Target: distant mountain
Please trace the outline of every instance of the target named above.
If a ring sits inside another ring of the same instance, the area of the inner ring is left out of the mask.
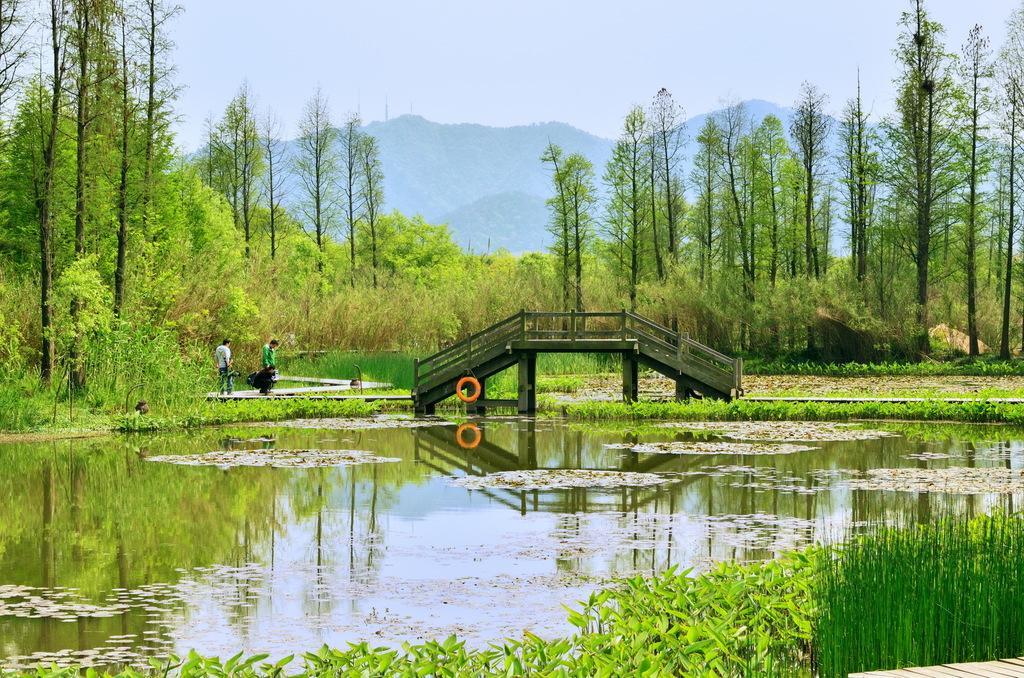
[[[553,122],[502,128],[471,124],[439,124],[414,115],[404,115],[385,122],[369,123],[364,130],[378,139],[385,178],[384,187],[386,208],[424,216],[429,222],[448,223],[458,244],[480,252],[505,248],[516,253],[544,248],[550,239],[545,229],[548,219],[545,201],[551,194],[550,170],[539,159],[550,140],[568,152],[581,152],[593,162],[599,183],[615,142],[588,133],[564,123]],[[787,130],[794,110],[765,101],[752,100],[743,102],[755,125],[770,113],[780,118]],[[680,170],[687,179],[692,163],[694,139],[712,111],[695,116],[686,122],[687,145]],[[291,190],[291,200],[297,199],[298,190]]]
[[[548,211],[544,197],[520,191],[514,191],[487,195],[441,216],[437,221],[448,224],[456,242],[463,247],[478,253],[504,248],[515,252],[541,249],[550,239],[545,229],[548,218]]]
[[[550,175],[539,159],[550,140],[570,152],[583,152],[601,170],[611,155],[612,142],[582,131],[563,123],[546,123],[505,128],[497,128],[474,124],[438,124],[417,116],[405,115],[385,122],[370,123],[364,130],[378,139],[385,176],[385,195],[388,206],[409,213],[420,213],[429,220],[449,223],[459,243],[465,247],[471,240],[475,251],[483,251],[489,238],[493,249],[503,247],[518,252],[543,247],[546,216],[544,202],[550,189]]]

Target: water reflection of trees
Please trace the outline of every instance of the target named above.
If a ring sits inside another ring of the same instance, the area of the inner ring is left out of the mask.
[[[720,516],[762,516],[775,519],[803,543],[841,539],[873,523],[927,522],[943,516],[1013,508],[1014,496],[964,496],[935,493],[902,493],[844,489],[839,482],[845,474],[876,468],[908,466],[933,467],[982,464],[1010,466],[1024,457],[1018,444],[1014,456],[1009,443],[992,440],[990,429],[987,442],[956,442],[957,430],[943,438],[932,426],[927,436],[887,437],[861,441],[816,443],[821,449],[794,454],[733,456],[645,455],[607,448],[608,443],[638,443],[636,435],[589,431],[542,421],[484,427],[483,441],[472,451],[458,448],[449,430],[418,431],[417,458],[438,472],[480,475],[502,471],[543,468],[582,468],[681,474],[668,484],[646,488],[624,488],[614,491],[579,488],[552,490],[478,490],[495,502],[518,512],[541,511],[562,514],[557,529],[582,535],[588,524],[580,515],[598,512],[616,513],[616,533],[630,532],[626,543],[638,545],[621,551],[609,566],[614,572],[656,571],[678,563],[689,564],[708,560],[769,558],[793,547],[792,539],[771,540],[770,521],[763,537],[746,539],[744,521],[732,530],[727,522],[708,520]],[[589,569],[584,558],[573,555],[559,559],[559,568],[574,571]],[[747,468],[715,477],[703,474],[707,466],[726,465]],[[668,431],[662,436],[646,434],[644,440],[687,440],[687,433]],[[909,459],[924,452],[951,454],[953,459]]]

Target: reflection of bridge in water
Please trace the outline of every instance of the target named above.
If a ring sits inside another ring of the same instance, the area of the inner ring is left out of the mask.
[[[447,427],[415,428],[415,460],[438,472],[448,476],[454,468],[470,476],[484,476],[492,473],[553,468],[538,466],[536,421],[524,420],[519,425],[515,449],[507,448],[487,439],[485,427],[481,430],[479,443],[468,449],[458,444],[453,428]],[[675,495],[670,490],[696,481],[698,477],[686,475],[657,486],[641,487],[624,487],[614,490],[602,489],[597,491],[601,497],[619,496],[615,505],[591,500],[596,488],[576,488],[541,490],[520,490],[493,488],[474,490],[524,515],[527,511],[582,512],[603,508],[623,512],[636,510],[661,499],[670,499]],[[679,461],[673,455],[642,455],[623,449],[618,465],[587,466],[585,470],[655,473]]]

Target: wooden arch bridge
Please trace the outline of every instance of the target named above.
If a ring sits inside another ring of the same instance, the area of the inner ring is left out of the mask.
[[[621,355],[623,370],[623,399],[630,403],[638,397],[638,375],[641,364],[675,381],[675,398],[684,399],[692,395],[730,400],[742,396],[742,360],[731,358],[680,333],[631,312],[520,312],[424,359],[415,361],[413,397],[417,414],[432,414],[437,403],[455,395],[457,382],[466,375],[477,378],[482,386],[480,397],[470,408],[480,414],[490,407],[515,407],[522,415],[536,412],[536,375],[537,355],[541,353],[608,353]],[[486,378],[518,365],[518,398],[511,400],[487,399]]]

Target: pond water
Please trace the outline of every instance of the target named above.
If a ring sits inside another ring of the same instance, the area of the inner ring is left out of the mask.
[[[547,636],[570,632],[563,605],[571,605],[615,577],[659,572],[671,566],[703,568],[720,559],[759,560],[816,541],[840,539],[858,526],[877,521],[928,521],[947,514],[1015,508],[1024,500],[1024,434],[1000,428],[879,425],[870,434],[838,426],[704,430],[647,426],[633,431],[553,420],[477,419],[480,436],[439,421],[412,428],[390,420],[353,422],[319,421],[207,430],[185,434],[0,445],[0,664],[13,668],[38,663],[139,664],[148,657],[198,650],[205,655],[268,652],[275,656],[358,640],[381,644],[459,634],[478,645],[528,631]],[[603,474],[551,473],[556,469],[609,471]]]

